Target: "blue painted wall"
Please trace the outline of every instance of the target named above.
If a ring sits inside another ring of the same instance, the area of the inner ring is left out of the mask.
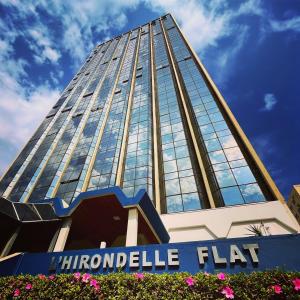
[[[75,272],[105,273],[117,271],[114,261],[114,268],[110,268],[103,269],[102,263],[105,252],[109,254],[115,253],[115,259],[118,252],[124,252],[127,256],[127,261],[126,265],[122,270],[126,272],[150,272],[154,273],[173,272],[180,272],[187,271],[191,273],[202,272],[206,271],[212,273],[221,271],[230,273],[245,272],[251,272],[257,270],[264,270],[278,268],[294,271],[300,271],[300,257],[299,253],[300,245],[300,235],[284,235],[264,237],[253,237],[229,239],[168,244],[152,245],[134,247],[130,247],[69,251],[53,253],[26,253],[7,261],[0,263],[0,275],[21,274],[21,273],[38,274],[62,273]],[[70,270],[61,270],[61,264],[56,265],[56,271],[49,270],[53,257],[56,262],[61,258],[73,256],[72,266],[75,256],[88,255],[91,257],[97,254],[101,256],[102,261],[99,268],[95,270],[87,269],[70,268]],[[233,264],[229,264],[230,256],[230,245],[237,245],[246,259],[247,263],[241,263],[237,261]],[[179,266],[167,266],[167,253],[168,249],[178,249],[179,261]],[[243,250],[243,244],[258,244],[258,248],[257,254],[259,262],[254,264],[248,250]],[[138,251],[140,255],[140,268],[129,268],[129,260],[130,252]],[[208,247],[208,257],[203,266],[200,267],[197,252],[197,247]],[[218,251],[219,256],[227,259],[227,264],[223,264],[215,265],[211,249],[212,246],[216,246]],[[153,263],[152,267],[142,268],[142,251],[147,251],[147,260]],[[155,251],[159,251],[159,259],[166,262],[166,267],[155,267]]]

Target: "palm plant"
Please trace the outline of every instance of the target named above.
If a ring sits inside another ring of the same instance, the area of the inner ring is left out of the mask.
[[[257,225],[249,225],[249,227],[247,229],[250,233],[246,235],[255,236],[263,236],[263,234],[261,226]]]
[[[247,229],[250,233],[246,235],[255,236],[264,236],[271,235],[269,231],[269,227],[266,227],[264,223],[261,221],[260,225],[254,225],[252,224],[247,227]]]

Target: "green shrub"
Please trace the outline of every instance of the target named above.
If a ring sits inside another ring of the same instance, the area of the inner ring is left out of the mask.
[[[269,299],[300,299],[300,273],[290,272],[286,272],[279,270],[274,271],[256,272],[249,274],[242,273],[231,275],[220,273],[215,275],[204,273],[200,273],[193,275],[186,273],[162,274],[137,273],[133,274],[121,273],[114,273],[107,275],[93,275],[76,273],[74,274],[64,274],[47,276],[41,275],[36,276],[24,275],[4,277],[0,278],[0,299],[52,299],[56,300],[61,299],[95,299],[99,300],[114,299],[213,299],[260,299],[264,300]]]

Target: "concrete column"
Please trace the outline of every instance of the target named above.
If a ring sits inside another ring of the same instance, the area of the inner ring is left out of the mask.
[[[106,247],[106,242],[105,241],[101,241],[100,245],[100,249],[105,249]]]
[[[57,239],[61,229],[61,227],[57,229],[54,234],[51,241],[49,246],[47,252],[53,252]]]
[[[63,223],[59,231],[58,230],[58,234],[53,251],[54,252],[56,252],[63,251],[66,243],[71,226],[72,220],[71,218],[66,218],[63,222]],[[55,238],[57,234],[57,232],[54,237]],[[51,243],[49,248],[51,247],[52,241]]]
[[[138,209],[136,208],[130,208],[128,212],[128,222],[127,226],[126,243],[126,247],[131,246],[137,246],[138,228]]]
[[[21,227],[19,227],[21,226],[17,227],[13,234],[12,234],[10,238],[7,242],[1,253],[0,257],[4,257],[8,255],[18,235],[20,231]]]

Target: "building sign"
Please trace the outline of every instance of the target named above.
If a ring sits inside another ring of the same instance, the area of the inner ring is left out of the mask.
[[[300,235],[285,235],[283,236],[258,237],[179,243],[120,248],[94,249],[48,253],[25,253],[12,261],[8,260],[0,263],[0,275],[17,274],[23,273],[36,274],[68,273],[73,272],[107,273],[121,270],[127,272],[150,272],[154,273],[173,272],[182,272],[186,271],[191,273],[202,272],[215,272],[221,270],[228,273],[247,272],[259,270],[273,269],[279,267],[288,270],[300,271],[300,257],[298,253],[300,246]]]
[[[180,253],[178,248],[171,248],[162,250],[166,253],[161,253],[161,250],[148,250],[137,251],[137,250],[126,252],[122,251],[118,252],[112,252],[98,251],[99,253],[92,254],[72,255],[65,254],[60,256],[54,255],[51,258],[51,262],[49,268],[49,272],[60,272],[72,270],[81,271],[90,270],[94,271],[111,269],[121,270],[127,267],[130,269],[135,268],[139,269],[150,268],[157,268],[166,269],[174,267],[180,268]],[[215,265],[221,265],[225,266],[229,263],[233,265],[237,263],[243,263],[247,264],[247,255],[242,253],[243,251],[235,244],[230,244],[229,258],[223,257],[220,256],[217,246],[211,246],[212,260]],[[259,262],[257,252],[259,248],[258,244],[243,244],[243,249],[249,251],[249,263],[251,264]],[[203,267],[206,263],[205,260],[209,258],[209,248],[204,246],[194,248],[197,254],[199,267]]]

